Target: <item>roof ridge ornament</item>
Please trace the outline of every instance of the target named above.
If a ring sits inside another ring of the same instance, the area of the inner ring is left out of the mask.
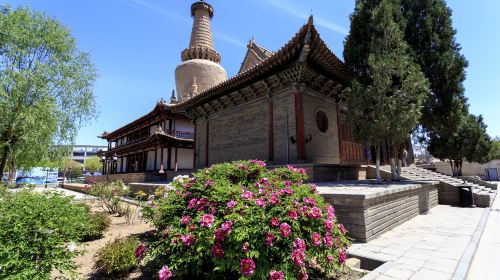
[[[311,15],[308,20],[307,27],[307,32],[304,39],[303,44],[299,57],[298,61],[301,62],[305,62],[307,59],[308,55],[310,51],[310,46],[312,33],[313,23],[313,16]]]

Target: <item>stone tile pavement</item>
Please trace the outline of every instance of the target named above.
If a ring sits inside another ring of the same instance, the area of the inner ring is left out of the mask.
[[[33,191],[37,192],[52,191],[62,192],[63,195],[68,196],[74,196],[75,201],[76,200],[83,200],[94,199],[95,197],[78,192],[58,187],[50,186],[47,189],[43,186],[38,186],[33,189]],[[16,188],[11,191],[18,191],[22,190],[22,188]]]
[[[500,199],[496,199],[491,207],[487,222],[480,240],[466,279],[474,280],[478,279],[482,280],[495,279],[500,279]],[[500,183],[498,183],[498,184],[500,188]]]
[[[451,279],[454,272],[480,221],[485,209],[481,208],[463,208],[444,205],[438,205],[430,210],[427,214],[418,216],[403,224],[383,234],[379,237],[367,243],[355,243],[350,249],[351,254],[388,261],[388,268],[374,279],[386,280],[407,279],[419,279],[428,280]]]

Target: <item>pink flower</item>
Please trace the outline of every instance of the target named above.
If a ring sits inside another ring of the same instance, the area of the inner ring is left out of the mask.
[[[292,185],[292,182],[288,180],[284,180],[283,183],[286,187],[287,185],[287,187]]]
[[[284,273],[281,271],[271,271],[270,274],[270,280],[284,280]]]
[[[333,256],[329,255],[326,257],[327,263],[331,264],[329,263],[332,263],[333,259],[334,259]]]
[[[266,163],[260,160],[250,160],[249,162],[252,164],[254,164],[264,167],[266,166]]]
[[[250,244],[247,242],[245,242],[242,246],[242,248],[243,252],[247,252],[249,249]]]
[[[323,240],[326,247],[331,248],[333,245],[333,239],[329,233],[327,233],[324,238]]]
[[[311,190],[313,193],[317,193],[317,185],[315,184],[311,184],[313,183],[309,184],[309,186]]]
[[[321,244],[322,239],[320,234],[316,232],[313,232],[311,236],[312,245],[315,247],[320,246],[318,245],[322,245]]]
[[[309,207],[304,205],[305,206],[303,206],[300,208],[301,212],[302,215],[306,216],[309,212],[310,208]]]
[[[188,227],[189,232],[190,231],[194,231],[196,229],[196,225],[194,224],[189,224]]]
[[[248,170],[248,166],[247,166],[243,164],[239,164],[238,167],[239,168],[244,170]]]
[[[340,250],[339,257],[339,262],[340,264],[344,264],[345,263],[347,259],[347,255],[345,251],[343,249],[341,252]]]
[[[142,258],[144,254],[146,251],[146,246],[144,244],[140,244],[136,249],[135,252],[135,257],[138,259]]]
[[[304,197],[303,200],[303,202],[311,205],[312,206],[316,206],[316,202],[315,200],[308,197]]]
[[[308,275],[306,271],[299,271],[297,276],[297,280],[306,280],[308,279]]]
[[[218,228],[216,229],[215,229],[214,233],[214,237],[215,241],[220,242],[224,241],[226,235],[224,231],[222,229]]]
[[[249,276],[253,274],[255,269],[255,263],[252,259],[248,258],[246,258],[240,260],[240,272],[245,276]]]
[[[165,265],[160,269],[159,274],[159,279],[162,280],[166,280],[172,277],[172,273],[169,269],[168,266]]]
[[[194,209],[196,206],[197,200],[198,199],[194,198],[190,200],[188,205],[187,208],[188,209]]]
[[[194,244],[195,243],[195,239],[193,235],[191,234],[187,234],[189,235],[183,235],[181,236],[181,240],[184,246],[190,246]]]
[[[304,240],[299,238],[298,238],[293,241],[293,247],[298,250],[302,250],[302,251],[306,250],[306,244]]]
[[[286,223],[282,223],[280,226],[280,235],[284,238],[288,237],[291,233],[291,226]]]
[[[212,247],[211,251],[213,256],[218,259],[222,259],[224,255],[224,252],[220,244],[218,243],[213,246]]]
[[[243,192],[241,196],[243,198],[241,199],[247,200],[251,200],[253,197],[253,193],[250,191],[247,191]]]
[[[226,234],[229,234],[230,233],[232,229],[233,223],[232,221],[226,221],[222,223],[221,228]]]
[[[334,224],[332,220],[328,219],[324,221],[324,225],[326,229],[327,232],[331,232],[334,226]]]
[[[329,205],[327,209],[327,219],[332,220],[335,218],[335,211],[333,206],[331,205]]]
[[[232,208],[236,206],[237,205],[237,201],[233,200],[229,200],[231,201],[227,202],[227,204],[226,204],[228,208]]]
[[[258,206],[263,207],[267,206],[266,205],[266,202],[264,198],[258,198],[260,199],[256,199],[255,202]]]
[[[342,225],[344,224],[339,224],[338,226],[340,231],[345,235],[347,231],[346,230],[344,226]]]
[[[273,204],[277,204],[279,202],[278,195],[276,193],[272,193],[271,198],[269,200],[270,203]]]
[[[268,232],[266,232],[266,243],[268,246],[272,246],[273,245],[273,241],[275,238],[275,237],[272,233]]]
[[[191,217],[189,216],[182,216],[181,219],[181,224],[185,225],[189,223],[191,219]]]
[[[212,180],[208,180],[205,182],[205,186],[208,187],[212,187],[214,185],[214,181]]]
[[[279,219],[277,217],[273,217],[270,222],[270,225],[273,227],[275,227],[279,225]]]
[[[310,217],[314,219],[320,219],[322,215],[322,213],[321,209],[315,206],[314,206],[309,213],[309,217]]]
[[[304,168],[299,168],[298,171],[298,173],[302,174],[306,174],[306,172]]]
[[[286,193],[287,195],[291,195],[295,192],[293,190],[288,187],[286,187],[283,189],[284,193]]]
[[[261,180],[259,182],[260,184],[265,186],[269,186],[271,185],[268,178],[261,178]]]
[[[206,198],[201,198],[197,201],[196,206],[197,204],[197,210],[200,211],[204,210],[206,206],[207,200]]]
[[[304,265],[305,255],[304,251],[302,250],[297,249],[293,251],[291,255],[291,258],[295,265],[299,266],[303,266]]]
[[[288,213],[289,218],[294,219],[298,219],[298,215],[297,211],[293,210],[289,210]]]
[[[214,219],[212,214],[205,214],[200,217],[200,222],[201,226],[209,228],[213,225]]]

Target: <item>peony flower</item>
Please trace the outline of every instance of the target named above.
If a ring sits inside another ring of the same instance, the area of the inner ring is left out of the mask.
[[[259,184],[266,186],[270,186],[271,185],[268,178],[261,178],[261,181],[260,179]]]
[[[327,233],[324,238],[323,240],[326,247],[331,248],[333,245],[333,239],[329,233]]]
[[[213,225],[214,219],[213,215],[211,214],[205,214],[200,217],[200,222],[201,226],[209,228]]]
[[[168,266],[165,265],[160,269],[159,274],[159,279],[162,280],[166,280],[172,277],[172,273],[169,269]]]
[[[324,225],[326,229],[327,232],[331,232],[334,226],[334,224],[332,220],[328,219],[324,221]]]
[[[271,271],[270,274],[270,280],[284,280],[284,273],[281,271]]]
[[[279,219],[277,217],[273,217],[270,222],[270,225],[273,227],[275,227],[279,225]]]
[[[211,252],[212,250],[212,255],[217,259],[222,259],[224,255],[224,252],[221,245],[218,243],[217,243],[212,247]]]
[[[258,205],[260,207],[264,207],[266,206],[266,202],[264,198],[260,198],[255,200],[256,205]]]
[[[255,269],[255,263],[252,259],[248,258],[246,258],[240,260],[240,272],[245,276],[249,276],[253,274]]]
[[[258,165],[262,167],[265,167],[266,165],[266,163],[260,160],[251,160],[249,161],[251,164],[255,164]]]
[[[284,180],[283,183],[284,185],[288,187],[292,185],[292,182],[288,180]]]
[[[292,195],[294,192],[291,188],[287,187],[283,189],[284,193],[288,195]]]
[[[335,218],[335,211],[333,206],[331,205],[329,205],[327,209],[327,219],[332,220]]]
[[[194,224],[189,224],[188,226],[188,230],[191,231],[192,231],[196,230],[197,226]]]
[[[345,235],[347,231],[346,230],[344,226],[342,225],[344,224],[340,224],[338,225],[339,229],[342,233],[343,234]]]
[[[288,217],[292,219],[298,219],[298,215],[297,211],[293,210],[289,210],[288,213]]]
[[[188,209],[194,209],[196,206],[197,200],[198,199],[194,198],[190,200],[188,205],[187,208]]]
[[[266,245],[271,246],[273,245],[273,241],[275,238],[275,237],[272,233],[268,232],[266,232]]]
[[[214,181],[212,180],[208,180],[205,182],[205,186],[208,187],[212,187],[214,185]]]
[[[315,206],[310,210],[309,214],[309,218],[310,217],[314,219],[320,219],[322,217],[322,213],[321,209]]]
[[[288,237],[291,233],[291,226],[286,223],[282,223],[280,226],[280,235],[284,238]]]
[[[317,193],[317,185],[315,184],[311,184],[313,183],[309,184],[309,186],[311,190],[313,193]]]
[[[215,228],[214,235],[214,240],[218,242],[220,242],[224,241],[226,235],[225,233],[222,229],[218,228],[216,230]]]
[[[248,170],[248,166],[243,164],[239,164],[238,167],[239,168],[243,170]]]
[[[345,263],[347,259],[347,255],[345,251],[343,249],[341,252],[340,250],[339,257],[339,262],[340,264],[344,264]]]
[[[181,219],[181,224],[186,225],[190,222],[191,218],[190,216],[182,216]]]
[[[303,202],[308,204],[312,206],[316,206],[316,202],[315,200],[308,197],[304,197],[303,200]]]
[[[241,199],[247,200],[251,200],[253,197],[253,193],[250,191],[247,191],[243,192],[241,196],[243,198]]]
[[[233,222],[229,220],[230,221],[226,221],[222,223],[221,228],[224,232],[225,234],[229,234],[231,232],[233,224]]]
[[[250,244],[247,242],[245,242],[242,246],[242,248],[243,252],[247,252],[249,249]]]
[[[190,246],[194,244],[195,243],[195,239],[193,235],[191,234],[187,234],[189,235],[181,235],[181,240],[184,246]]]
[[[298,250],[302,250],[302,251],[306,250],[306,244],[304,240],[299,238],[298,238],[293,241],[293,247]]]
[[[226,204],[228,208],[232,208],[236,206],[237,205],[237,201],[233,200],[229,200],[231,201],[227,202],[227,204]]]
[[[333,259],[334,259],[333,256],[329,255],[326,257],[327,263],[331,264],[329,263],[332,263]]]
[[[320,245],[321,245],[322,239],[320,234],[316,232],[314,232],[311,234],[311,238],[312,244],[315,248],[316,247]]]
[[[277,194],[273,192],[270,199],[269,200],[270,203],[273,204],[277,204],[279,201],[278,194]]]
[[[197,208],[197,210],[200,211],[204,210],[206,206],[207,202],[207,199],[205,198],[201,198],[196,202]]]
[[[291,258],[295,265],[299,266],[303,266],[304,265],[305,255],[304,251],[299,249],[297,249],[293,251],[291,255]]]
[[[136,249],[134,253],[135,257],[138,259],[142,258],[144,254],[146,251],[146,246],[144,244],[140,244]]]

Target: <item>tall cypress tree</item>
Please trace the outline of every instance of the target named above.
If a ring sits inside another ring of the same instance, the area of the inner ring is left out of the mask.
[[[402,9],[403,15],[406,20],[405,31],[405,39],[414,51],[415,58],[430,83],[430,91],[422,111],[421,125],[428,132],[438,134],[444,137],[451,137],[457,130],[461,121],[467,114],[467,101],[464,95],[463,81],[465,80],[465,72],[468,62],[460,52],[461,48],[455,39],[456,32],[452,27],[451,10],[444,0],[402,0]]]
[[[357,64],[353,69],[359,74],[360,79],[353,82],[352,90],[347,99],[347,105],[349,109],[348,120],[353,130],[354,135],[360,140],[367,141],[371,144],[377,146],[377,178],[380,182],[379,166],[380,162],[380,144],[386,140],[396,152],[405,143],[410,133],[417,125],[421,112],[421,107],[429,89],[427,80],[414,60],[410,49],[404,38],[404,34],[400,24],[402,17],[400,9],[400,0],[381,0],[376,6],[367,5],[369,1],[357,1],[355,13],[351,17],[351,32],[347,38],[346,45],[354,44],[361,53],[357,53],[349,50],[349,56],[355,60],[366,56],[366,59],[357,60]],[[393,153],[391,162],[395,162],[398,153]],[[359,44],[359,40],[364,44]]]

